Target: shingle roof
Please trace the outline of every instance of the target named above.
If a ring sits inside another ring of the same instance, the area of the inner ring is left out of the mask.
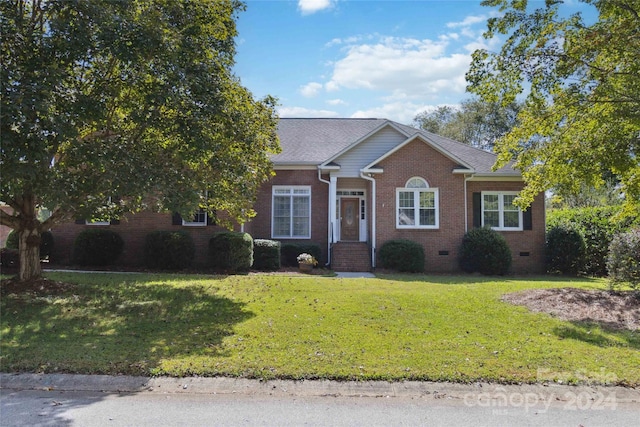
[[[271,158],[275,165],[295,164],[300,165],[320,165],[333,157],[348,147],[377,129],[387,124],[393,125],[406,134],[408,138],[418,134],[424,139],[440,148],[440,151],[451,153],[452,157],[459,159],[472,168],[479,174],[492,174],[492,167],[496,160],[496,155],[456,141],[428,132],[385,119],[360,119],[312,118],[280,118],[278,126],[278,133],[282,150],[280,154],[275,155]],[[505,166],[494,173],[501,175],[521,175],[509,166]]]

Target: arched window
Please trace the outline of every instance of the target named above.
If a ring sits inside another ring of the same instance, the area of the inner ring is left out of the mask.
[[[437,188],[430,188],[427,181],[420,177],[412,177],[406,182],[405,187],[396,189],[396,228],[421,228],[434,229],[439,227],[439,200]]]

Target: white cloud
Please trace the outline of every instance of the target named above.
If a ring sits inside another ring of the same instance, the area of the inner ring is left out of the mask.
[[[488,16],[484,15],[477,16],[467,16],[464,20],[457,22],[451,22],[446,24],[447,28],[451,28],[468,27],[479,23],[483,23],[487,21]]]
[[[324,110],[310,109],[303,107],[278,107],[278,113],[280,117],[306,117],[338,117],[339,115],[336,111]]]
[[[312,14],[325,9],[331,8],[333,5],[333,0],[298,0],[298,8],[303,15]]]
[[[344,100],[340,99],[330,99],[332,100],[327,100],[326,103],[330,105],[345,105],[347,104]]]
[[[463,93],[465,88],[464,75],[470,63],[470,55],[458,53],[447,54],[448,41],[441,39],[437,41],[408,38],[382,37],[377,42],[350,46],[343,58],[334,62],[331,78],[325,85],[326,91],[335,91],[341,88],[373,90],[388,92],[397,97],[420,98],[443,91],[450,93]]]
[[[299,92],[305,97],[309,98],[317,96],[323,86],[321,83],[313,82],[311,82],[301,87],[300,86]]]

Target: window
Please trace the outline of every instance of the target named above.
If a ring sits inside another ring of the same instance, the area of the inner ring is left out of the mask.
[[[430,228],[434,229],[439,227],[439,213],[438,188],[429,188],[428,184],[423,178],[415,177],[408,180],[404,188],[398,188],[396,191],[396,228]]]
[[[191,219],[191,221],[187,221],[183,219],[182,220],[182,225],[187,226],[206,226],[208,223],[208,215],[206,211],[204,209],[200,208],[194,215]]]
[[[101,220],[85,219],[84,222],[86,225],[99,226],[106,226],[110,225],[114,223],[118,223],[120,221],[114,220]],[[107,208],[112,205],[114,204],[113,200],[111,196],[110,195],[107,199],[105,208]]]
[[[310,214],[311,210],[311,188],[308,186],[274,186],[272,196],[272,238],[310,238],[311,220]]]
[[[489,226],[494,229],[499,230],[522,230],[522,211],[516,206],[512,204],[517,196],[518,192],[482,192],[482,226]]]

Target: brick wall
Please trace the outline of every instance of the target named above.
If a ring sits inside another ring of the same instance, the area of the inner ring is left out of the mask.
[[[423,245],[425,253],[425,269],[429,272],[452,272],[458,269],[457,259],[459,246],[464,234],[464,201],[463,194],[464,178],[460,175],[451,174],[456,164],[423,142],[417,140],[404,147],[381,162],[384,173],[376,176],[377,196],[376,208],[377,212],[376,243],[378,250],[385,241],[393,239],[407,239]],[[439,188],[439,229],[396,229],[396,189],[404,186],[409,179],[416,176],[425,179],[431,188]],[[440,255],[441,251],[449,254]]]
[[[293,239],[276,239],[283,242],[311,242],[319,244],[323,255],[322,263],[327,262],[328,226],[328,184],[318,181],[318,170],[276,170],[276,175],[267,183],[262,186],[254,207],[256,215],[250,222],[245,225],[245,231],[251,234],[253,238],[271,239],[272,187],[276,185],[307,185],[311,187],[311,238],[307,240]],[[328,179],[328,175],[322,178]]]
[[[460,245],[465,232],[465,223],[464,176],[451,173],[458,165],[421,141],[414,141],[380,163],[385,173],[376,176],[377,194],[377,231],[376,245],[378,249],[385,241],[393,239],[408,239],[419,243],[425,248],[425,269],[429,272],[459,272],[458,258]],[[407,181],[415,175],[426,180],[431,188],[439,188],[439,229],[396,229],[396,188],[404,187]],[[532,231],[511,231],[501,232],[505,237],[511,249],[513,258],[513,271],[517,273],[540,273],[544,271],[544,245],[545,237],[544,198],[542,193],[535,201],[532,207]],[[473,227],[473,213],[472,196],[473,192],[488,191],[519,191],[522,187],[522,182],[471,182],[467,182],[467,211],[469,228]]]
[[[158,230],[165,230],[169,231],[182,230],[190,234],[194,240],[196,247],[196,254],[193,262],[193,266],[203,266],[207,264],[209,239],[217,232],[227,230],[217,226],[199,226],[195,227],[178,225],[172,225],[172,215],[148,212],[141,212],[134,215],[126,215],[118,225],[91,225],[68,223],[57,225],[52,229],[54,240],[54,252],[52,258],[53,262],[65,265],[70,264],[74,241],[76,237],[82,230],[90,228],[107,228],[118,233],[124,241],[124,248],[123,253],[117,261],[117,265],[136,266],[143,265],[143,252],[145,236],[150,232]]]

